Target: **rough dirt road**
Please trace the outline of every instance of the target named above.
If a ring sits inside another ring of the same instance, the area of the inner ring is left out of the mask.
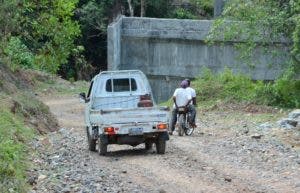
[[[37,139],[33,144],[39,153],[32,161],[38,166],[32,172],[33,192],[168,192],[172,193],[179,192],[189,193],[204,192],[296,192],[300,192],[300,158],[298,150],[279,142],[272,134],[273,130],[264,131],[256,129],[255,123],[243,117],[251,117],[251,114],[234,114],[222,111],[199,113],[198,123],[199,127],[192,136],[178,137],[175,133],[167,143],[166,155],[157,155],[154,150],[145,151],[143,145],[135,147],[114,145],[108,146],[109,155],[103,157],[94,152],[89,152],[87,148],[83,117],[83,104],[80,104],[78,98],[73,97],[53,98],[43,98],[43,100],[57,117],[61,127],[59,131]]]

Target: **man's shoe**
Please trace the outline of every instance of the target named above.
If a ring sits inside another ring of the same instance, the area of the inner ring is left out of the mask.
[[[173,135],[173,131],[169,131],[169,135]]]

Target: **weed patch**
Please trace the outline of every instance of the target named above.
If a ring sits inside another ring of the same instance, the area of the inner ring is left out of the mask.
[[[225,69],[223,73],[218,74],[214,74],[209,70],[205,68],[203,75],[199,77],[194,81],[192,86],[196,89],[197,95],[197,99],[199,102],[199,104],[207,103],[211,106],[215,105],[219,101],[232,102],[248,102],[256,104],[265,105],[275,106],[287,108],[300,108],[300,80],[293,79],[292,70],[287,71],[282,77],[278,79],[273,82],[253,81],[248,76],[240,74],[233,74],[229,69]]]

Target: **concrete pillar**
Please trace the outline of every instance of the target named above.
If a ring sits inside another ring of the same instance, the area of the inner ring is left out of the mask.
[[[214,5],[214,17],[217,17],[221,15],[225,4],[226,0],[215,0]]]
[[[107,54],[108,70],[116,70],[120,69],[121,51],[121,43],[122,23],[122,17],[124,16],[120,16],[115,22],[110,24],[107,29]]]

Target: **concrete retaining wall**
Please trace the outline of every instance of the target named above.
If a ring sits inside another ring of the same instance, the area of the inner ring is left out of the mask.
[[[235,42],[223,42],[210,46],[205,43],[205,39],[212,25],[213,21],[207,20],[189,20],[163,19],[124,17],[120,17],[117,21],[108,27],[108,70],[133,69],[138,69],[143,71],[148,77],[154,93],[155,98],[159,101],[167,100],[172,94],[174,90],[182,79],[187,77],[192,78],[200,75],[202,68],[206,67],[210,69],[214,72],[219,72],[223,71],[225,67],[232,69],[235,73],[239,72],[249,74],[254,80],[274,80],[282,71],[281,65],[288,60],[288,53],[286,44],[278,42],[279,46],[271,48],[277,50],[280,55],[275,55],[265,51],[270,48],[257,48],[251,63],[256,64],[250,67],[249,64],[238,59],[239,54],[234,47]]]

